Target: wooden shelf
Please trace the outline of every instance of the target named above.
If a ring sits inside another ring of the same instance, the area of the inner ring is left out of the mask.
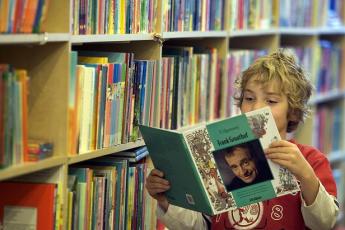
[[[131,142],[126,144],[122,144],[104,149],[92,151],[92,152],[85,153],[78,155],[74,156],[70,156],[68,160],[68,164],[73,164],[92,159],[116,153],[122,151],[138,147],[145,145],[143,140],[139,140],[135,142]]]
[[[276,29],[261,29],[263,30],[258,29],[256,30],[238,30],[230,31],[229,34],[230,39],[233,37],[244,37],[261,36],[274,35],[279,33],[280,32]]]
[[[72,44],[85,43],[98,43],[115,42],[119,42],[138,41],[153,40],[153,34],[119,34],[111,35],[107,34],[103,34],[101,35],[72,35],[71,38],[71,42]]]
[[[67,157],[65,156],[57,157],[52,157],[36,162],[28,162],[18,165],[11,166],[0,171],[0,181],[7,180],[16,177],[20,176],[47,169],[59,166],[61,166],[67,162]]]
[[[228,36],[226,31],[188,31],[184,32],[163,32],[163,34],[162,38],[165,39],[171,39],[182,38],[186,39],[193,38],[193,39],[198,38],[215,38],[224,37],[224,38]]]
[[[321,93],[317,94],[317,95],[310,99],[309,104],[314,105],[327,102],[334,100],[345,98],[345,91],[334,90],[329,92]]]
[[[0,45],[3,44],[31,44],[33,43],[44,44],[48,42],[65,42],[69,41],[70,37],[71,36],[67,33],[43,33],[39,34],[1,34],[0,37]]]
[[[331,163],[335,163],[345,161],[345,151],[344,151],[338,150],[340,151],[335,151],[330,153],[330,154],[327,155],[327,157],[330,162]]]
[[[290,35],[303,36],[307,36],[318,35],[319,33],[319,29],[317,28],[307,28],[300,27],[296,28],[279,28],[278,33],[279,33],[284,36],[285,35]]]
[[[329,28],[330,27],[319,28],[319,34],[324,35],[344,35],[345,33],[345,27],[343,26],[339,27]]]

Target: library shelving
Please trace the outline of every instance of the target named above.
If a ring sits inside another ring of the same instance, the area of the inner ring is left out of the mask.
[[[263,0],[258,2],[266,7],[262,8],[253,1],[196,1],[201,5],[196,10],[190,1],[182,1],[184,6],[176,5],[179,1],[135,0],[136,5],[124,4],[128,1],[92,1],[97,3],[112,2],[120,2],[115,11],[105,15],[103,11],[93,14],[87,11],[84,4],[91,2],[86,0],[70,0],[54,1],[50,0],[45,21],[45,30],[39,33],[30,33],[22,34],[4,33],[0,34],[0,63],[9,64],[15,68],[25,69],[28,73],[28,110],[27,121],[29,138],[40,139],[53,143],[53,153],[49,158],[34,162],[25,162],[9,165],[0,170],[0,181],[24,181],[56,184],[58,197],[54,225],[56,229],[70,229],[68,189],[69,173],[71,168],[124,151],[143,146],[144,142],[140,138],[128,139],[105,148],[90,148],[80,153],[71,151],[70,129],[72,116],[69,110],[70,86],[73,73],[73,52],[111,52],[133,54],[135,60],[152,62],[155,79],[159,82],[167,76],[173,83],[173,78],[167,71],[172,75],[174,68],[185,71],[183,76],[192,78],[203,71],[201,63],[207,63],[208,70],[201,82],[216,79],[205,92],[209,94],[198,93],[198,101],[190,108],[184,97],[173,92],[174,88],[170,87],[169,100],[161,101],[154,97],[158,92],[152,88],[148,96],[153,98],[145,106],[153,109],[146,115],[137,115],[150,125],[173,128],[235,114],[230,95],[233,77],[241,72],[256,55],[255,51],[271,52],[281,47],[293,48],[303,61],[314,83],[318,83],[316,77],[321,76],[320,63],[326,62],[322,53],[332,52],[339,57],[339,64],[330,75],[334,76],[339,83],[335,87],[313,95],[311,102],[312,114],[295,136],[301,143],[318,145],[315,126],[319,108],[330,107],[331,114],[337,111],[334,120],[338,121],[338,145],[327,154],[334,170],[339,189],[339,200],[344,214],[345,205],[344,182],[345,147],[342,143],[345,132],[344,120],[345,100],[345,27],[339,25],[332,27],[327,24],[327,8],[320,5],[328,3],[334,8],[331,3],[340,1],[314,1],[315,6],[310,8],[310,19],[304,18],[306,24],[284,21],[290,16],[280,13],[279,6],[287,6],[290,1]],[[256,10],[264,10],[264,16],[258,24],[251,24],[260,14],[252,14],[245,7],[253,7],[248,4],[254,4]],[[222,6],[221,10],[207,15],[206,2],[213,2],[211,7]],[[341,13],[339,17],[344,24],[344,4],[335,9]],[[190,15],[197,15],[198,25],[194,25]],[[174,53],[183,50],[186,56],[182,58]],[[345,218],[339,218],[339,225],[345,226]],[[134,119],[125,116],[127,123],[133,123]],[[114,27],[99,28],[112,22]],[[238,7],[239,2],[247,2],[244,7]],[[127,74],[134,74],[134,66]],[[241,18],[244,14],[248,14],[247,20]],[[96,9],[103,9],[101,5],[95,5]],[[243,59],[247,62],[234,65]],[[190,119],[190,113],[198,118]],[[316,18],[320,10],[322,17]],[[182,59],[186,62],[177,65]],[[106,16],[113,17],[110,22]],[[179,72],[174,72],[175,76],[179,76]],[[207,106],[200,106],[203,101]],[[195,109],[187,112],[186,108]],[[290,6],[291,11],[296,8]]]

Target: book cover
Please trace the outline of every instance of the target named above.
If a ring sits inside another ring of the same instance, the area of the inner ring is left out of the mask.
[[[54,220],[56,196],[56,184],[48,183],[25,183],[3,182],[0,185],[0,219],[5,230],[6,229],[16,229],[20,226],[34,229],[43,230],[54,229]]]
[[[280,139],[279,133],[274,121],[270,108],[266,107],[248,113],[207,123],[203,123],[177,130],[169,130],[149,127],[141,125],[140,130],[146,144],[155,167],[164,172],[165,177],[171,184],[171,189],[166,192],[166,196],[171,204],[211,215],[215,215],[230,210],[247,205],[298,191],[299,187],[296,178],[287,170],[267,159],[264,154],[264,150],[272,142]]]

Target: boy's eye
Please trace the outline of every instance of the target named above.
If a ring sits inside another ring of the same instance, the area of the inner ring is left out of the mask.
[[[267,100],[268,104],[272,104],[279,103],[275,100],[273,100],[269,99]]]
[[[255,99],[252,97],[246,96],[248,97],[244,97],[244,100],[249,101],[251,101]]]

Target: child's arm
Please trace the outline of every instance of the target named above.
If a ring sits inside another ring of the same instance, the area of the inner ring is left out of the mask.
[[[270,146],[266,151],[266,156],[274,162],[279,164],[291,171],[301,183],[301,193],[304,201],[301,208],[302,214],[306,225],[312,229],[331,229],[335,223],[339,209],[337,205],[335,196],[336,192],[335,184],[329,164],[324,155],[315,149],[308,150],[310,155],[306,156],[308,160],[304,157],[299,148],[294,144],[287,141],[278,141],[271,144]],[[324,186],[327,186],[327,191]]]
[[[201,213],[171,205],[164,194],[170,187],[169,182],[163,178],[163,172],[156,169],[153,169],[147,178],[146,183],[146,188],[149,193],[153,198],[157,200],[158,204],[157,213],[158,218],[162,221],[164,225],[170,229],[184,229],[188,230],[201,229],[207,229],[207,224]]]

